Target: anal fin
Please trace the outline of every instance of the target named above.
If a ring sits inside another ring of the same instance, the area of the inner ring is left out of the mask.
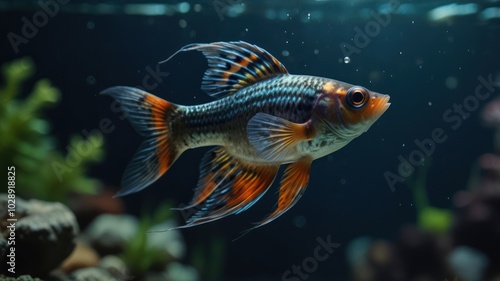
[[[184,212],[189,213],[190,215],[185,226],[179,228],[189,227],[213,221],[230,215],[239,213],[251,207],[256,201],[262,197],[272,184],[279,169],[279,165],[264,164],[256,165],[244,162],[231,155],[224,148],[220,147],[208,152],[201,167],[201,176],[193,199],[188,207],[184,208]]]
[[[187,206],[182,209],[186,209],[194,207],[200,204],[204,201],[219,187],[230,182],[227,178],[234,174],[237,168],[236,163],[223,147],[217,147],[207,152],[202,159],[200,166],[200,175],[193,199],[188,206]]]
[[[288,166],[282,178],[279,193],[279,197],[277,207],[273,213],[258,223],[253,229],[264,225],[272,221],[277,218],[295,205],[304,193],[309,181],[311,162],[312,164],[312,157],[307,156],[300,159],[296,162],[289,165]]]

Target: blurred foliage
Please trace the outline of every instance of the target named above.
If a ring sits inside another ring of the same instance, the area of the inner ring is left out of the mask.
[[[452,222],[453,215],[451,210],[438,208],[431,206],[429,202],[426,186],[427,176],[429,168],[431,165],[431,158],[429,157],[421,167],[417,168],[412,177],[408,178],[407,183],[413,192],[417,214],[417,224],[420,229],[429,231],[438,234],[444,234],[450,229]]]
[[[23,99],[19,98],[23,85],[35,72],[34,62],[29,58],[23,58],[6,63],[1,66],[4,84],[0,89],[0,167],[16,166],[16,190],[20,196],[44,200],[65,202],[69,192],[93,193],[99,184],[97,180],[86,178],[85,173],[89,163],[100,161],[103,155],[103,137],[91,136],[86,141],[80,136],[72,137],[65,155],[56,149],[56,141],[50,134],[50,124],[42,115],[44,110],[57,104],[61,97],[60,91],[51,85],[48,80],[43,79],[36,82],[31,92]]]
[[[155,226],[167,220],[172,216],[170,203],[163,203],[158,208],[152,217],[147,211],[143,212],[136,235],[134,237],[126,246],[121,256],[123,260],[131,271],[132,275],[143,276],[157,265],[164,265],[171,261],[171,257],[168,256],[163,249],[154,248],[148,245],[148,235],[150,235],[149,230]]]
[[[205,236],[205,240],[209,241],[198,241],[198,244],[194,247],[192,257],[192,264],[199,270],[202,280],[209,281],[216,281],[223,280],[223,274],[222,276],[225,261],[226,245],[225,239],[212,231],[211,234]]]

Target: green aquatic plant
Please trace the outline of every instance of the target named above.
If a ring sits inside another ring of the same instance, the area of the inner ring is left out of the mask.
[[[155,226],[165,221],[171,217],[171,204],[167,203],[162,203],[157,209],[152,217],[147,211],[143,212],[136,234],[126,246],[121,256],[127,267],[131,272],[132,275],[143,276],[157,265],[165,265],[173,259],[167,255],[164,249],[153,247],[148,243],[148,235],[159,235],[162,233],[152,233],[148,232]]]
[[[202,280],[211,281],[223,280],[223,273],[226,249],[226,243],[224,238],[212,231],[209,235],[206,235],[203,241],[199,240],[194,249],[192,255],[192,264],[199,270]]]
[[[450,229],[452,221],[453,215],[451,210],[434,207],[430,205],[427,192],[427,186],[426,184],[428,171],[431,165],[431,160],[429,157],[423,166],[417,169],[413,175],[413,176],[406,180],[409,187],[410,187],[413,193],[417,214],[417,223],[420,229],[439,234],[444,234]]]
[[[21,99],[20,96],[23,90],[23,86],[35,72],[34,62],[29,58],[23,58],[3,64],[1,68],[4,83],[0,89],[0,167],[7,167],[14,166],[16,174],[16,191],[20,196],[51,201],[67,202],[68,192],[94,193],[99,183],[97,180],[87,178],[85,174],[90,163],[101,160],[103,153],[103,139],[91,138],[87,139],[77,136],[71,138],[66,155],[57,149],[56,140],[50,133],[51,127],[49,121],[42,116],[45,109],[55,106],[59,102],[61,95],[60,91],[51,85],[49,80],[43,79],[36,82],[30,93]],[[79,158],[78,164],[70,167],[66,165],[69,159]],[[89,147],[88,153],[82,153],[76,148]]]

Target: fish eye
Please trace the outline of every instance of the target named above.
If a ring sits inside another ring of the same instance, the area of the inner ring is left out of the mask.
[[[356,87],[351,87],[346,94],[346,100],[348,104],[354,108],[358,109],[363,107],[367,102],[369,97],[368,92],[365,88],[354,86]]]

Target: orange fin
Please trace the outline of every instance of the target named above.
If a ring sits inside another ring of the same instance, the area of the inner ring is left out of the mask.
[[[263,113],[258,113],[250,119],[247,125],[247,129],[248,139],[250,143],[256,150],[260,157],[269,161],[278,162],[284,159],[289,155],[294,153],[296,150],[296,145],[301,141],[308,140],[312,138],[313,133],[309,122],[301,123],[303,124],[294,123],[278,117]]]
[[[200,175],[193,199],[192,200],[189,205],[178,209],[183,210],[192,208],[200,204],[204,201],[219,187],[223,184],[227,184],[227,177],[235,173],[238,168],[234,164],[234,160],[226,151],[223,147],[217,147],[207,152],[202,159],[200,166]]]
[[[273,213],[272,213],[266,218],[258,223],[253,229],[260,227],[274,220],[291,208],[302,196],[308,184],[310,173],[310,169],[312,161],[311,157],[307,156],[302,158],[298,161],[289,165],[286,170],[281,181],[281,184],[279,192],[279,197],[277,207]]]
[[[119,86],[121,87],[113,87],[105,90],[100,94],[109,95],[118,101],[123,111],[127,113],[129,119],[134,128],[147,139],[141,145],[131,161],[127,167],[122,180],[122,189],[114,196],[121,196],[140,191],[148,186],[155,181],[168,170],[173,163],[178,157],[180,153],[172,143],[172,140],[169,123],[171,118],[178,106],[164,100],[146,92],[136,88]]]
[[[209,68],[204,75],[201,88],[211,96],[217,98],[221,98],[236,92],[240,89],[264,79],[271,77],[278,74],[288,74],[288,72],[282,63],[265,50],[255,45],[242,41],[234,42],[217,42],[205,44],[190,44],[183,47],[163,62],[166,62],[180,52],[195,50],[201,51],[207,59],[209,64]]]
[[[195,192],[195,195],[190,205],[183,210],[186,214],[190,214],[186,225],[180,228],[193,226],[209,222],[234,214],[240,213],[252,206],[268,189],[274,180],[280,165],[254,165],[243,162],[232,156],[223,148],[220,147],[208,152],[205,160],[214,159],[201,167],[202,173],[199,181],[199,185]]]

